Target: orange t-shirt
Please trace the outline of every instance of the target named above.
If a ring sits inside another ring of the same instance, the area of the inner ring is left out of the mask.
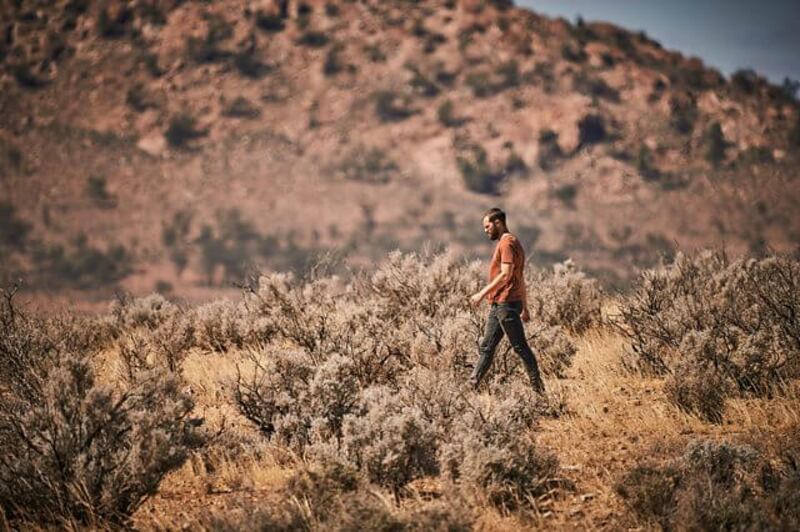
[[[501,263],[511,263],[513,266],[511,278],[497,286],[486,296],[489,303],[522,301],[524,297],[524,283],[523,272],[525,257],[524,251],[517,237],[510,233],[505,233],[501,237],[496,246],[491,260],[489,272],[489,283],[501,272]]]

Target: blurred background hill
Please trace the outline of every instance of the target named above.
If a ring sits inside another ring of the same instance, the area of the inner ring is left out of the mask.
[[[5,284],[22,277],[28,297],[47,303],[69,302],[84,308],[103,307],[114,290],[169,293],[197,301],[232,290],[255,270],[303,270],[321,254],[334,254],[350,267],[367,267],[389,250],[448,245],[469,256],[485,256],[491,248],[480,227],[481,211],[494,205],[505,207],[532,260],[543,265],[570,258],[610,285],[623,287],[635,272],[683,249],[722,245],[729,253],[796,252],[800,229],[800,111],[795,83],[775,84],[748,69],[725,76],[700,61],[666,49],[645,34],[607,24],[549,18],[502,0],[383,1],[87,1],[42,2],[14,0],[0,6],[0,275]]]

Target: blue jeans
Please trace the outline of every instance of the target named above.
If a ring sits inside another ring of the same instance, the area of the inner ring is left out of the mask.
[[[487,320],[485,332],[479,350],[480,356],[472,374],[472,383],[477,386],[491,365],[494,357],[495,351],[504,334],[507,336],[512,347],[522,360],[533,387],[538,391],[543,391],[544,389],[539,370],[535,357],[527,342],[521,317],[521,313],[523,305],[521,301],[493,303]]]

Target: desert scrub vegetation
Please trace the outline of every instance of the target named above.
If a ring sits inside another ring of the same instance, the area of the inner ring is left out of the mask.
[[[190,449],[202,443],[202,436],[195,432],[189,416],[192,409],[192,400],[180,391],[179,382],[174,375],[154,367],[139,372],[134,379],[114,383],[99,381],[93,359],[96,352],[110,341],[105,327],[77,318],[35,318],[22,313],[13,303],[14,290],[4,290],[0,312],[0,440],[4,452],[0,464],[0,508],[6,518],[18,523],[58,526],[102,526],[125,524],[133,512],[156,490],[161,479],[185,460]]]
[[[70,287],[87,290],[100,285],[113,285],[128,276],[132,271],[135,260],[134,254],[121,244],[110,245],[105,249],[92,245],[84,233],[81,233],[66,245],[59,243],[35,242],[32,248],[31,256],[34,266],[36,285],[43,287]]]
[[[642,462],[627,472],[617,483],[616,489],[633,512],[646,523],[668,529],[716,530],[729,529],[764,529],[783,530],[796,529],[800,524],[798,497],[800,485],[800,473],[797,441],[791,442],[782,448],[775,462],[751,446],[733,443],[728,441],[693,440],[687,446],[683,454],[662,464]]]
[[[666,376],[668,396],[680,407],[714,421],[721,420],[726,397],[747,394],[761,396],[779,393],[787,380],[800,377],[800,264],[787,256],[771,256],[762,259],[746,258],[731,260],[721,251],[706,251],[693,255],[679,253],[672,263],[644,272],[630,295],[623,299],[620,310],[620,328],[630,339],[630,364],[643,371]]]
[[[165,133],[165,137],[170,146],[177,148],[185,148],[189,147],[191,142],[206,135],[207,131],[198,128],[196,119],[188,114],[181,113],[172,117],[169,122],[169,125]]]
[[[503,346],[486,388],[508,398],[502,405],[476,403],[478,395],[466,385],[484,325],[483,313],[470,308],[467,299],[484,281],[478,264],[461,261],[451,254],[420,255],[395,252],[370,275],[361,275],[348,282],[316,272],[304,279],[287,274],[263,275],[245,296],[253,312],[271,324],[272,340],[247,348],[232,391],[238,408],[270,441],[313,463],[356,471],[364,481],[391,491],[397,499],[407,493],[409,484],[427,477],[445,477],[455,492],[507,509],[530,505],[531,498],[546,492],[557,466],[554,457],[536,446],[531,434],[537,418],[561,415],[564,405],[556,398],[538,396],[526,385],[517,359],[509,356],[510,346]],[[547,376],[562,375],[576,351],[564,328],[537,320],[531,340]],[[467,446],[446,443],[473,431],[480,432]],[[559,283],[582,282],[577,276],[553,281],[554,290]],[[567,305],[584,305],[586,300],[572,294]],[[592,315],[592,308],[575,314]]]
[[[345,179],[363,183],[384,184],[389,182],[400,173],[400,169],[396,162],[383,150],[377,147],[367,148],[362,146],[352,151],[339,165],[339,171]]]
[[[375,110],[378,117],[382,122],[396,122],[405,120],[420,112],[411,105],[411,98],[405,95],[389,90],[378,91],[374,96],[375,102]]]

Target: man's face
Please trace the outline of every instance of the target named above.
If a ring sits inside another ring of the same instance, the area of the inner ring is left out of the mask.
[[[488,235],[491,240],[497,240],[500,235],[499,221],[491,222],[488,217],[483,217],[483,224],[484,232]]]

